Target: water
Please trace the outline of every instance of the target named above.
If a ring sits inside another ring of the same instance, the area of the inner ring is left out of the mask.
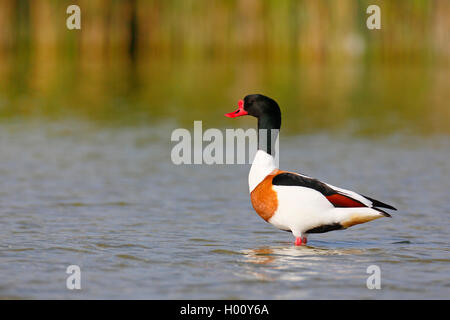
[[[281,142],[281,168],[302,172],[336,185],[353,189],[396,206],[392,219],[383,218],[345,230],[309,236],[308,247],[294,247],[292,234],[278,230],[266,223],[253,211],[249,199],[247,181],[248,165],[216,166],[174,166],[170,160],[170,133],[175,125],[162,122],[157,126],[99,126],[82,121],[50,122],[29,120],[3,124],[0,130],[0,298],[96,299],[101,298],[160,299],[410,299],[449,298],[450,288],[449,264],[450,260],[449,231],[450,143],[447,135],[417,136],[395,134],[379,137],[357,137],[345,134],[303,134],[283,135]],[[66,267],[79,264],[82,275],[82,290],[66,290]],[[366,288],[367,268],[370,264],[381,267],[381,290],[370,290]]]

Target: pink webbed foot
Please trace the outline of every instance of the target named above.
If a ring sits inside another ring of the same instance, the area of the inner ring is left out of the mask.
[[[296,237],[295,244],[297,246],[306,245],[307,243],[307,238],[305,237]]]

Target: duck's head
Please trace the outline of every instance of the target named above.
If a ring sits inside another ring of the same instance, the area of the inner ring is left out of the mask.
[[[238,104],[239,108],[233,112],[224,115],[231,118],[247,115],[253,116],[258,119],[258,149],[266,152],[269,154],[273,155],[272,151],[274,150],[274,144],[278,135],[278,132],[281,126],[281,112],[277,103],[272,99],[266,96],[259,94],[254,94],[248,95],[242,100],[239,100]]]
[[[224,115],[231,118],[247,115],[253,116],[258,118],[258,125],[259,129],[280,129],[281,123],[281,112],[279,107],[277,103],[272,99],[266,96],[259,94],[252,94],[246,96],[243,100],[239,100],[238,105],[239,108],[233,112]]]

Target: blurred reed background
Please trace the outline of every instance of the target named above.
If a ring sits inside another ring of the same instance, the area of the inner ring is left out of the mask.
[[[91,1],[1,0],[0,8],[0,121],[31,119],[54,121],[61,119],[81,119],[100,123],[125,125],[150,124],[166,121],[186,126],[194,120],[205,120],[208,126],[230,126],[222,114],[230,111],[245,94],[259,92],[274,97],[280,104],[289,120],[283,123],[288,132],[306,132],[320,130],[349,130],[356,133],[375,134],[403,131],[421,133],[450,133],[449,91],[450,25],[450,0],[342,0],[338,1],[316,0],[207,0],[97,0]],[[81,7],[81,30],[67,30],[66,25],[66,7],[75,3]],[[381,30],[368,30],[366,26],[366,7],[375,3],[381,7]]]

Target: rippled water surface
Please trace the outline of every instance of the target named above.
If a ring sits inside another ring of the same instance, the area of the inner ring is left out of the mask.
[[[100,128],[82,123],[66,123],[51,125],[38,122],[1,125],[0,134],[0,298],[57,298],[204,299],[346,299],[410,299],[449,298],[450,290],[449,214],[450,166],[450,144],[448,136],[417,137],[394,135],[376,139],[352,137],[344,135],[298,135],[282,137],[280,164],[283,168],[308,174],[336,185],[353,189],[398,207],[392,219],[384,218],[346,230],[310,236],[307,247],[294,247],[292,234],[279,231],[262,220],[251,208],[247,184],[248,165],[218,166],[174,166],[170,160],[170,124],[155,128]],[[79,264],[82,275],[82,290],[66,290],[66,267]],[[366,288],[367,268],[370,264],[381,267],[381,290],[370,290]]]

